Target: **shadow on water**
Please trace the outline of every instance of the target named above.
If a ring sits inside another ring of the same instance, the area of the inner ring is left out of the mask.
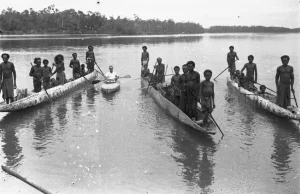
[[[176,162],[182,164],[183,169],[182,174],[184,181],[188,186],[194,190],[196,184],[201,188],[201,192],[212,192],[209,188],[212,184],[214,180],[214,166],[215,166],[213,157],[217,150],[217,144],[213,140],[211,136],[205,135],[196,131],[191,129],[187,130],[183,130],[179,125],[174,125],[175,129],[172,132],[171,138],[172,138],[174,142],[171,148],[179,155],[172,156]]]
[[[110,93],[100,92],[102,93],[102,97],[109,102],[113,104],[113,100],[120,94],[120,90],[122,89],[118,89],[117,91]]]

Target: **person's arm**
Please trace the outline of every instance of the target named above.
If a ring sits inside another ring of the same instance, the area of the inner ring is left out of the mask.
[[[294,86],[294,78],[293,67],[291,67],[291,89],[294,94],[293,84]]]
[[[175,87],[174,86],[174,76],[172,76],[171,81],[171,86]]]
[[[200,85],[199,89],[199,93],[201,101],[202,102],[204,102],[203,93],[202,95],[203,86],[203,82],[201,82]]]
[[[215,98],[214,87],[214,83],[212,81],[212,93],[213,91],[212,96],[213,104],[213,108],[215,108]]]
[[[150,58],[150,56],[148,52],[147,53],[147,64],[149,62]]]
[[[255,76],[255,80],[254,80],[256,84],[257,80],[257,67],[255,63],[254,72]]]
[[[12,71],[14,78],[14,87],[16,90],[16,73],[15,68],[13,62],[12,64]]]
[[[196,96],[197,94],[197,99],[199,102],[201,97],[200,90],[201,90],[200,87],[201,83],[200,85],[201,81],[200,83],[200,75],[197,71],[196,83],[197,81],[197,87],[195,87],[199,89],[198,90]]]
[[[116,80],[120,77],[119,76],[116,72],[115,75],[115,81],[118,81]]]
[[[229,52],[227,55],[227,60],[228,66],[230,64],[229,57]]]
[[[73,68],[72,60],[71,59],[69,66],[71,68]]]
[[[246,64],[245,64],[242,69],[241,71],[241,75],[242,74],[246,67]]]
[[[86,52],[86,58],[85,56],[86,59],[86,63],[88,60],[87,61],[88,56],[88,52]]]
[[[29,75],[30,76],[35,77],[35,74],[34,67],[31,67],[31,69]]]
[[[2,80],[2,68],[0,64],[0,90],[1,92]]]
[[[238,61],[239,59],[236,52],[235,51],[235,56]]]
[[[65,67],[63,61],[62,64],[62,70],[65,71]]]
[[[49,66],[48,68],[49,68],[50,75],[52,75],[52,70]]]
[[[278,67],[277,70],[275,78],[276,89],[278,87],[278,83],[280,75],[280,69],[279,68],[281,67]]]

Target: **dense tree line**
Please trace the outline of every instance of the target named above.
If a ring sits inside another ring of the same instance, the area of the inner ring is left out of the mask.
[[[117,17],[117,18],[103,16],[98,12],[89,12],[86,14],[81,11],[76,11],[72,9],[60,11],[52,5],[42,10],[38,11],[31,9],[21,12],[8,8],[0,13],[0,29],[5,33],[91,33],[114,34],[124,34],[128,35],[141,34],[163,34],[200,33],[204,33],[204,29],[200,24],[185,22],[177,23],[170,19],[162,21],[153,19],[149,20],[143,20],[135,15],[134,19],[124,18]]]
[[[256,26],[213,26],[205,30],[205,32],[210,33],[283,33],[296,32],[300,32],[300,28],[290,29],[291,28],[278,27],[274,27]]]

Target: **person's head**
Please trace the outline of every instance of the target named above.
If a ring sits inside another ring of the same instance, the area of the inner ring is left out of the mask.
[[[194,70],[195,66],[195,65],[194,61],[188,61],[187,64],[188,71],[190,71],[190,72]]]
[[[10,57],[10,55],[6,53],[3,53],[1,56],[4,62],[7,62]]]
[[[234,46],[230,46],[229,49],[231,52],[234,50]]]
[[[187,64],[183,64],[185,65],[182,65],[182,69],[183,73],[187,73],[188,71]]]
[[[93,51],[93,46],[89,45],[88,48],[89,51]]]
[[[143,46],[142,48],[144,52],[147,50],[147,46]]]
[[[39,67],[41,64],[41,58],[34,58],[34,64],[38,65]]]
[[[54,83],[55,83],[56,79],[55,81],[55,78],[51,78],[51,82]]]
[[[49,63],[50,62],[46,59],[44,59],[43,62],[44,66],[47,66]]]
[[[72,56],[75,60],[77,57],[77,53],[73,53]]]
[[[62,62],[64,59],[63,55],[59,54],[55,56],[54,61],[57,63]]]
[[[260,90],[263,94],[265,92],[266,88],[266,86],[265,85],[261,85],[260,88]]]
[[[85,64],[81,64],[81,68],[85,68]]]
[[[161,64],[162,60],[160,57],[158,58],[157,59],[157,63],[160,64]]]
[[[113,66],[111,64],[109,67],[109,71],[112,72],[113,72]]]
[[[180,70],[179,66],[175,66],[174,69],[175,74],[177,74],[178,75]]]
[[[290,59],[288,55],[283,55],[281,58],[282,64],[284,65],[288,65]]]
[[[254,56],[253,55],[249,55],[248,58],[248,60],[251,64],[253,62],[254,58]]]
[[[208,69],[204,71],[204,76],[208,82],[211,78],[212,76],[212,71]]]
[[[238,76],[242,75],[241,74],[240,70],[236,70],[236,75]]]

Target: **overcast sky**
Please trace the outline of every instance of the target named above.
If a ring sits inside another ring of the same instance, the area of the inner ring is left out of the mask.
[[[185,0],[181,1],[175,0],[100,0],[100,4],[96,4],[98,0],[77,0],[73,1],[67,0],[51,0],[47,1],[43,0],[9,0],[5,1],[1,1],[1,8],[13,7],[15,10],[22,11],[25,9],[33,8],[35,10],[40,10],[52,4],[60,10],[71,9],[80,10],[85,12],[90,11],[97,11],[107,16],[118,16],[132,18],[135,13],[142,19],[160,19],[162,20],[170,18],[177,22],[184,21],[189,21],[199,23],[205,27],[216,25],[247,25],[282,26],[292,28],[300,27],[300,0]]]

